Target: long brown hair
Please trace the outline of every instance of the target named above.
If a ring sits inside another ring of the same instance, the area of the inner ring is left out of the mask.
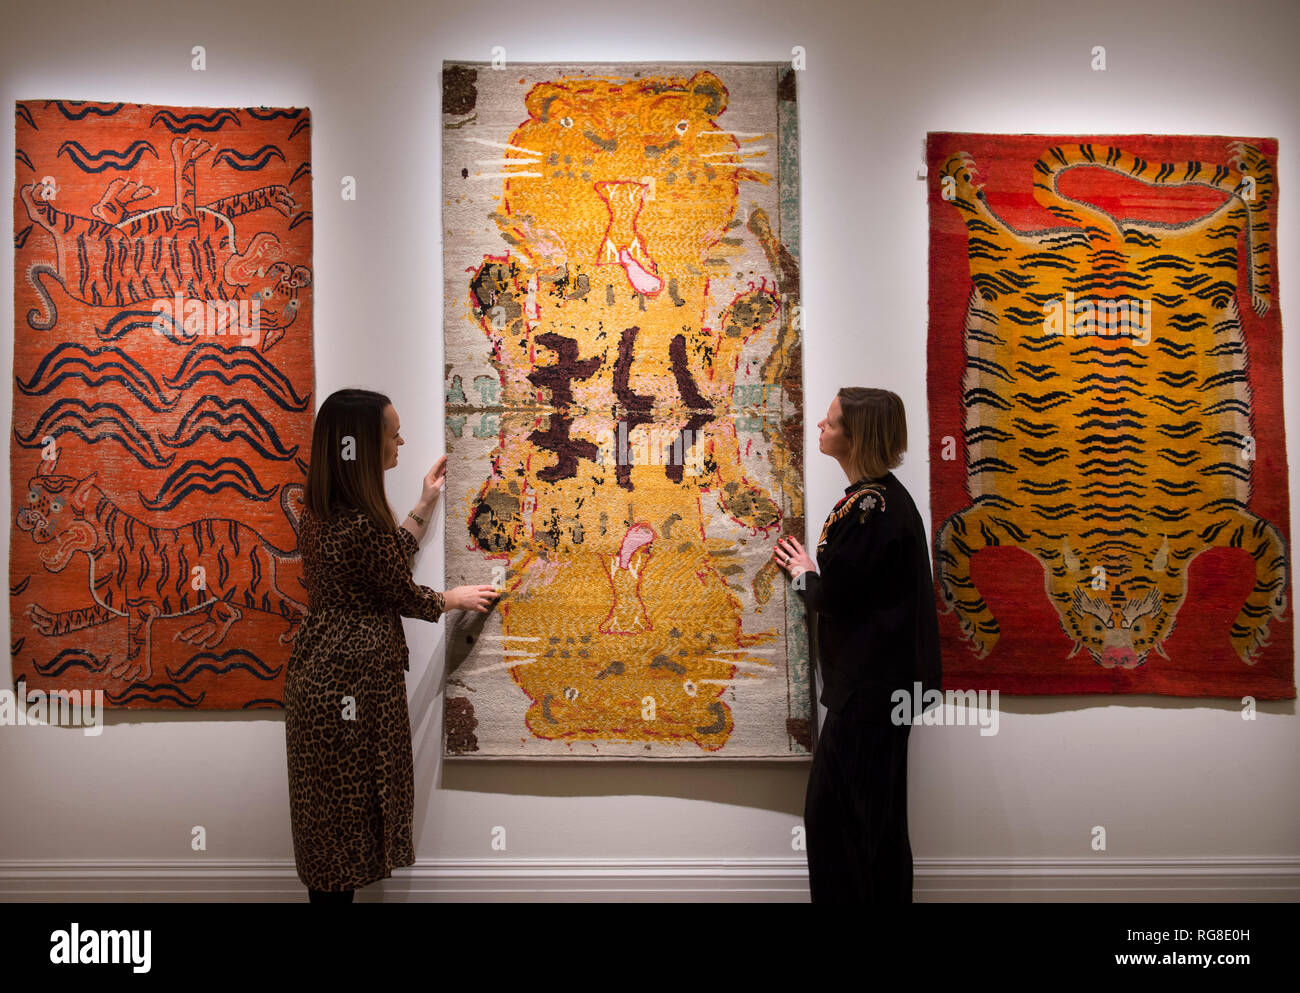
[[[330,521],[340,508],[360,509],[379,527],[395,532],[397,524],[385,494],[383,479],[384,426],[383,415],[390,402],[388,397],[376,392],[358,389],[344,389],[331,394],[320,407],[314,422],[310,465],[307,473],[306,506],[321,520]]]
[[[843,427],[850,445],[851,463],[860,474],[855,478],[878,479],[902,463],[902,456],[907,446],[907,432],[904,406],[899,396],[889,390],[858,387],[844,387],[837,392],[841,406]]]

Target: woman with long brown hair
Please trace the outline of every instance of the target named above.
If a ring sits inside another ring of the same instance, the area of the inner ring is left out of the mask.
[[[413,864],[413,761],[404,673],[410,666],[400,616],[436,621],[447,609],[486,611],[497,594],[491,585],[461,586],[442,593],[413,583],[411,564],[445,484],[445,454],[425,476],[420,499],[399,527],[385,497],[383,472],[395,466],[402,441],[398,416],[386,395],[349,388],[330,395],[316,415],[299,540],[309,610],[296,635],[285,677],[286,741],[292,828],[297,870],[312,902],[351,902],[355,889],[391,875],[392,869]]]
[[[814,562],[796,538],[787,536],[777,543],[773,559],[792,576],[814,623],[827,717],[818,738],[806,796],[805,831],[812,901],[911,902],[913,866],[907,823],[907,748],[911,722],[894,723],[899,689],[911,699],[918,681],[924,690],[940,688],[941,676],[937,618],[925,528],[911,496],[893,474],[908,443],[902,399],[887,390],[850,387],[839,390],[820,426],[819,450],[838,461],[850,483],[825,522]]]

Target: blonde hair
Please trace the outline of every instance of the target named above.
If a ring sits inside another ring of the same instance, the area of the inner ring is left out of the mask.
[[[856,479],[879,479],[902,463],[902,457],[907,447],[907,433],[905,411],[901,398],[891,391],[876,388],[844,387],[837,394],[841,404],[843,428],[850,445],[850,463],[857,471]]]

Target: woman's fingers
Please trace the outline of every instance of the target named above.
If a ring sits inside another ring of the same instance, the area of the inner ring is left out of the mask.
[[[786,536],[779,540],[773,553],[773,557],[778,566],[793,576],[799,573],[809,571],[815,568],[811,558],[807,555],[799,541],[792,536]]]
[[[499,592],[493,585],[479,585],[476,589],[476,597],[474,603],[474,609],[479,612],[486,612],[491,601],[499,596]]]
[[[447,599],[449,606],[454,601],[460,609],[478,612],[486,612],[492,601],[499,597],[500,593],[495,587],[489,584],[463,586],[454,588],[444,595]]]
[[[791,571],[794,565],[794,553],[791,547],[787,543],[794,540],[787,536],[777,542],[773,555],[779,567],[788,572]]]
[[[444,454],[435,464],[426,475],[423,482],[423,499],[430,501],[438,499],[445,484],[446,474],[446,458]]]

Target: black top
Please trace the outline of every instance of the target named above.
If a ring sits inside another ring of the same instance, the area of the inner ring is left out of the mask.
[[[851,484],[828,518],[815,554],[821,572],[807,572],[795,586],[800,589],[810,614],[816,613],[816,629],[823,684],[821,702],[834,714],[876,724],[890,724],[891,694],[900,687],[912,694],[914,681],[922,682],[922,691],[941,688],[941,671],[938,626],[927,541],[922,520],[908,492],[891,472],[883,477]]]

